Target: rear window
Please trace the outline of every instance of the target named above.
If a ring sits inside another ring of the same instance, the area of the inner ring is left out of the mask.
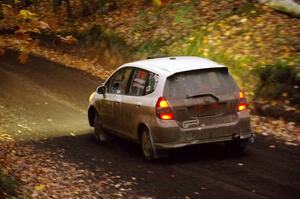
[[[164,95],[169,98],[187,98],[199,95],[212,94],[216,94],[218,95],[237,91],[238,87],[226,68],[222,68],[218,69],[204,69],[177,73],[169,77],[168,77],[164,91]]]

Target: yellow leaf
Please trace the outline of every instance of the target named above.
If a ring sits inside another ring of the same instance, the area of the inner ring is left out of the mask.
[[[43,184],[35,186],[35,190],[38,191],[42,191],[45,187],[45,185],[41,185]]]
[[[229,36],[231,34],[231,30],[230,32],[229,30],[224,33],[225,36]]]
[[[241,23],[245,23],[247,20],[247,18],[244,18],[240,20]]]
[[[31,19],[36,15],[28,10],[25,10],[23,9],[19,11],[19,17],[23,18],[24,19]]]
[[[153,5],[157,8],[159,8],[163,5],[162,4],[161,0],[152,0]]]
[[[24,64],[28,61],[28,57],[27,53],[23,52],[22,51],[18,58],[20,62],[20,63]]]

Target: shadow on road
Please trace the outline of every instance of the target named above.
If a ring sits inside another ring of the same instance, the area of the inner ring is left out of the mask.
[[[232,160],[250,155],[247,151],[242,154],[231,154],[226,151],[223,144],[209,144],[197,145],[180,148],[169,150],[169,157],[152,161],[147,161],[143,158],[139,144],[116,137],[112,135],[112,139],[104,143],[97,143],[93,135],[92,131],[83,134],[74,136],[66,136],[50,138],[39,142],[31,142],[36,146],[40,147],[47,150],[56,149],[63,149],[65,152],[65,157],[74,162],[84,160],[88,162],[97,160],[98,159],[104,159],[108,161],[119,160],[125,160],[126,162],[130,162],[134,161],[142,164],[159,165],[185,163],[191,163],[203,160],[207,161]]]

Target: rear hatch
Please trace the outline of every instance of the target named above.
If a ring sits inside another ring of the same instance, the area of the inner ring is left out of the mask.
[[[175,119],[180,127],[184,128],[201,127],[222,124],[231,122],[236,118],[237,112],[237,106],[239,98],[239,88],[226,68],[215,68],[213,69],[202,69],[177,73],[169,77],[168,77],[164,91],[164,95],[169,102],[175,116]]]

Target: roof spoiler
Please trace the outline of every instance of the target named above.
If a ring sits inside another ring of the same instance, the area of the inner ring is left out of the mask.
[[[162,58],[166,58],[171,56],[163,55],[155,55],[153,56],[149,56],[145,59],[151,59]]]

